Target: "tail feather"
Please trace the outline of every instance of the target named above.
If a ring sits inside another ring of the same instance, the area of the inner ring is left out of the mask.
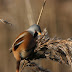
[[[12,48],[9,49],[10,53],[12,52]]]

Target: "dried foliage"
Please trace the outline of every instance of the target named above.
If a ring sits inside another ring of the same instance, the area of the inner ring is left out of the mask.
[[[30,65],[27,65],[27,64],[22,67],[28,66],[32,67],[33,71],[36,72],[34,70],[38,71],[39,72],[39,71],[44,72],[49,72],[47,69],[47,71],[42,68],[40,68],[37,64],[33,63],[32,64],[32,60],[34,60],[42,58],[50,59],[56,61],[60,63],[63,63],[71,66],[72,68],[72,39],[70,38],[69,38],[66,40],[64,40],[55,36],[54,38],[50,38],[48,35],[48,33],[46,29],[43,30],[45,31],[43,31],[41,36],[38,37],[37,42],[37,46],[35,50],[35,52],[29,59],[29,63],[28,64]],[[22,63],[24,63],[23,61]]]
[[[7,21],[3,19],[0,19],[0,23],[1,22],[4,24],[8,24],[13,25]]]
[[[37,50],[42,50],[40,49],[46,48],[46,50],[44,50],[44,55],[45,53],[46,58],[48,58],[52,60],[58,61],[58,62],[67,64],[68,65],[72,66],[72,39],[70,38],[69,38],[66,40],[64,40],[60,38],[54,37],[55,38],[50,38],[48,35],[48,33],[46,29],[45,28],[40,38],[38,38],[37,42],[38,42],[37,46]]]
[[[24,67],[26,67],[26,66],[30,68],[32,72],[51,72],[48,70],[47,69],[44,69],[42,67],[39,67],[35,62],[32,61],[30,61],[30,63],[27,62],[24,63],[24,61],[21,62],[21,66],[20,66],[20,72],[22,72],[23,69],[24,69]],[[25,66],[24,64],[26,64]],[[24,65],[24,66],[23,66]]]

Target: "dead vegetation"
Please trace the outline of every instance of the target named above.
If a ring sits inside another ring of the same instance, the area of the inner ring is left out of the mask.
[[[34,55],[33,54],[31,58],[29,58],[29,61],[31,62],[27,63],[28,64],[24,66],[29,66],[34,68],[31,69],[35,70],[36,68],[36,72],[37,71],[40,72],[38,71],[45,72],[49,72],[47,69],[47,71],[42,68],[41,68],[33,62],[31,61],[34,60],[42,58],[51,59],[51,60],[59,62],[59,63],[68,65],[72,67],[72,39],[70,38],[69,38],[65,40],[62,39],[55,36],[54,38],[50,38],[48,35],[48,33],[46,29],[43,30],[45,31],[43,31],[41,36],[39,38],[38,36],[37,43],[37,47],[36,47]],[[24,63],[23,61],[22,63]]]
[[[38,41],[37,47],[38,45],[37,49],[38,48],[37,50],[42,50],[40,49],[45,48],[48,50],[44,51],[44,53],[47,59],[48,58],[52,60],[58,61],[58,62],[67,64],[68,65],[72,66],[72,39],[70,38],[69,38],[65,40],[64,40],[60,38],[56,38],[58,37],[51,38],[49,37],[46,29],[45,28],[42,35],[39,39],[38,37],[37,43]]]

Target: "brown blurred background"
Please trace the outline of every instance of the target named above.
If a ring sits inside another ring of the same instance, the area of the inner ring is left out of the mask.
[[[25,30],[31,25],[37,22],[37,19],[41,8],[43,3],[43,0],[0,0],[0,19],[2,19],[6,20],[14,25],[11,25],[13,26],[2,24],[0,21],[0,72],[15,72],[15,68],[16,66],[15,62],[16,62],[13,56],[13,54],[9,54],[9,50],[8,50],[11,46],[17,35]],[[42,16],[40,21],[40,25],[42,30],[45,28],[47,28],[48,32],[50,37],[54,37],[55,35],[57,36],[65,39],[66,38],[71,37],[72,33],[72,19],[71,21],[72,17],[72,0],[47,0]],[[53,64],[49,64],[52,66],[50,66],[53,70],[55,69],[54,65],[55,66],[54,62]],[[58,71],[54,71],[57,72],[63,72],[61,71],[60,70],[61,66],[60,68],[58,64],[57,63]],[[65,72],[67,71],[62,71]]]

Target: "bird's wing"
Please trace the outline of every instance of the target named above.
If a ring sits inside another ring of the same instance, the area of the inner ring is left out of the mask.
[[[14,50],[16,50],[19,46],[21,44],[24,42],[24,36],[20,38],[14,43]]]
[[[13,47],[14,49],[15,50],[16,50],[20,44],[24,41],[24,37],[26,34],[26,32],[24,32],[20,34],[16,39],[12,45],[13,46],[9,49],[10,51],[11,54]]]

